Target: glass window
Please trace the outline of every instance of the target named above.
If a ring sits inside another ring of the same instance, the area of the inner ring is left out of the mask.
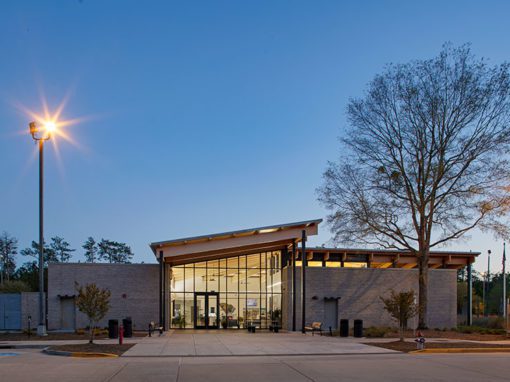
[[[237,269],[227,269],[226,272],[226,291],[229,292],[238,292],[239,273]],[[221,288],[220,291],[224,291]]]
[[[308,261],[307,265],[310,267],[322,267],[322,261]]]
[[[207,269],[205,268],[195,268],[195,291],[206,291],[207,285]]]
[[[215,292],[219,292],[220,274],[218,269],[217,266],[214,268],[208,268],[207,271],[207,291]]]
[[[326,261],[326,267],[331,267],[336,268],[341,267],[341,262],[339,261]]]
[[[248,269],[253,268],[260,268],[260,254],[253,254],[248,256],[247,256],[246,260]]]
[[[172,318],[171,323],[172,327],[177,328],[184,328],[185,324],[184,311],[185,313],[184,302],[184,293],[171,293],[171,304]]]
[[[260,307],[261,307],[260,302],[260,294],[247,294],[246,305],[246,315],[247,323],[255,326],[261,328]]]
[[[238,317],[239,323],[241,328],[247,328],[246,314],[246,294],[240,294],[239,297],[239,302]]]
[[[171,273],[171,283],[170,287],[172,292],[184,292],[185,269],[181,267],[177,268],[172,268]]]
[[[182,266],[172,267],[170,280],[171,294],[170,298],[171,314],[171,324],[173,328],[193,328],[195,324],[194,319],[197,314],[198,324],[205,322],[205,295],[198,299],[195,307],[196,292],[219,292],[219,310],[216,314],[221,328],[244,328],[248,321],[260,328],[266,328],[271,326],[274,300],[280,307],[281,279],[281,251],[273,251],[188,264]]]
[[[194,293],[185,293],[185,302],[185,317],[184,315],[185,321],[185,328],[193,328],[194,326]]]
[[[344,262],[344,267],[349,268],[365,268],[367,267],[367,263],[365,262]]]
[[[228,275],[227,269],[222,268],[218,271],[219,277],[219,291],[224,292],[228,291],[227,290],[227,284],[226,286],[227,280],[227,273]]]
[[[244,269],[240,269],[238,274],[239,280],[239,292],[246,292],[247,288],[247,283],[246,270]]]
[[[253,269],[249,268],[247,272],[248,277],[247,278],[247,291],[250,292],[259,292],[260,290],[260,281],[261,283],[260,269]]]
[[[226,259],[227,268],[232,269],[236,269],[239,267],[238,258],[239,257],[233,257]]]

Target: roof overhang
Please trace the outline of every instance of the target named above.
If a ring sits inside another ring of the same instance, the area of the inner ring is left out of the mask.
[[[228,256],[232,255],[243,254],[250,252],[275,250],[283,248],[294,242],[301,241],[303,231],[305,231],[307,236],[316,235],[318,232],[318,225],[323,221],[321,219],[284,224],[260,227],[214,234],[191,237],[159,242],[150,243],[150,246],[154,254],[158,257],[161,252],[166,262],[174,262],[199,261],[220,256],[221,255]]]

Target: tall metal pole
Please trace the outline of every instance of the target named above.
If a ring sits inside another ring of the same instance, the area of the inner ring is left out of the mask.
[[[468,288],[467,292],[468,296],[467,297],[468,301],[467,302],[467,325],[470,326],[472,325],[472,266],[470,262],[467,267],[468,284],[467,288]]]
[[[487,268],[486,283],[485,288],[486,286],[486,291],[484,288],[485,297],[488,301],[488,297],[490,286],[490,260],[491,250],[488,250],[488,264],[487,262],[488,267]],[[484,314],[489,315],[489,313],[488,306],[486,310],[486,302],[484,299]]]
[[[306,232],[304,229],[302,232],[301,253],[302,257],[301,276],[301,302],[302,324],[302,333],[305,333],[306,320],[306,269],[307,265],[306,244]]]
[[[292,331],[296,331],[296,243],[297,242],[293,241],[292,246]]]
[[[506,287],[506,271],[505,267],[506,263],[506,243],[504,243],[504,247],[502,265],[503,286],[503,317],[505,318],[505,322],[506,324],[507,310]]]
[[[39,324],[37,330],[38,336],[45,336],[46,334],[45,304],[44,291],[44,237],[43,222],[44,218],[43,193],[44,189],[43,185],[44,175],[44,140],[38,140],[39,148]]]

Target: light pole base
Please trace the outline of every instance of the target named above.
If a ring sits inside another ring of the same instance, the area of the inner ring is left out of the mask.
[[[38,325],[37,330],[37,335],[40,336],[46,336],[48,335],[46,330],[46,326],[44,325]]]

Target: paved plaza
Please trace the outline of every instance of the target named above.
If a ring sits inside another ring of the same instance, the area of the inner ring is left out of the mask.
[[[275,334],[267,332],[261,332],[253,334],[245,331],[231,331],[227,332],[217,331],[203,332],[171,331],[164,336],[140,339],[137,344],[123,355],[124,357],[159,356],[207,356],[211,357],[224,356],[297,355],[331,355],[354,354],[371,354],[390,353],[394,351],[362,344],[359,339],[334,337],[296,333],[281,333]]]

